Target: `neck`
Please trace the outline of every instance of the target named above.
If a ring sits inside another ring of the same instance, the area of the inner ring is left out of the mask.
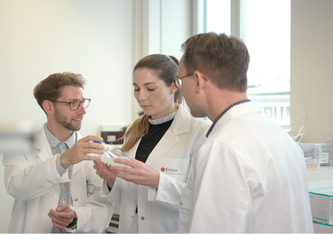
[[[52,124],[52,123],[48,121],[47,123],[47,127],[48,129],[59,141],[64,142],[68,139],[70,138],[73,133],[73,131],[67,129],[61,126]]]
[[[248,99],[248,98],[245,92],[243,93],[235,91],[222,91],[224,92],[220,92],[217,94],[212,94],[214,98],[210,98],[210,103],[209,101],[210,109],[209,107],[210,110],[207,116],[211,121],[214,121],[221,112],[222,112],[228,107],[233,104],[242,100]]]
[[[162,112],[160,113],[155,115],[151,115],[151,118],[154,119],[159,119],[167,116],[176,111],[177,111],[177,107],[176,107],[175,103],[171,103],[173,104],[171,105]]]

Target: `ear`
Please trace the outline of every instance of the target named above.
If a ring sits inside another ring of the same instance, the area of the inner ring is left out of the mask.
[[[44,100],[43,103],[43,107],[44,111],[48,114],[46,115],[52,115],[54,111],[54,104],[50,101],[48,100]]]
[[[174,94],[177,90],[177,85],[176,87],[175,82],[172,82],[170,90],[170,94]]]
[[[198,93],[203,90],[206,86],[208,80],[207,79],[202,72],[198,71],[195,71],[193,74],[195,78],[196,82],[196,90]]]

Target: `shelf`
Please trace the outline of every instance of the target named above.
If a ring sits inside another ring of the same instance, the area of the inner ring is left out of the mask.
[[[307,179],[308,181],[319,180],[328,180],[333,179],[333,166],[323,166],[319,168],[319,169],[311,171],[307,171]]]

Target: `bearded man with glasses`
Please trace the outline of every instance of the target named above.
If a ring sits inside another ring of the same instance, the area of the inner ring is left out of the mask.
[[[37,84],[34,90],[34,95],[38,103],[47,116],[47,121],[34,136],[34,152],[28,153],[4,154],[3,164],[5,165],[5,184],[7,192],[15,198],[12,213],[12,219],[9,226],[8,232],[22,233],[27,232],[31,233],[70,232],[103,232],[107,227],[113,212],[113,204],[100,197],[99,193],[103,181],[95,172],[92,161],[97,157],[86,155],[90,153],[103,154],[103,146],[91,141],[102,141],[102,137],[94,136],[89,136],[82,138],[79,133],[86,110],[92,99],[84,98],[83,91],[85,80],[80,74],[66,72],[53,74]]]

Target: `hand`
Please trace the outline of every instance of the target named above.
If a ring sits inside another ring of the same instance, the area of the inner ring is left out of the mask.
[[[104,153],[104,146],[100,144],[92,142],[93,141],[101,141],[104,139],[103,138],[96,136],[88,136],[81,139],[74,144],[74,146],[69,149],[62,154],[60,159],[62,167],[66,169],[66,168],[70,166],[78,163],[84,160],[95,160],[99,158],[98,156],[87,156],[85,155],[89,153],[102,154]]]
[[[142,162],[132,158],[128,160],[128,159],[117,158],[113,161],[118,163],[122,163],[131,167],[124,167],[112,166],[111,165],[110,170],[114,172],[116,176],[130,182],[137,184],[158,188],[160,175],[159,172],[150,166]]]
[[[54,211],[52,208],[48,214],[48,216],[51,218],[53,226],[60,229],[63,229],[73,222],[74,217],[76,217],[77,219],[76,213],[66,204],[62,204],[56,208]]]
[[[109,167],[103,162],[100,159],[94,160],[94,164],[93,168],[96,169],[96,174],[100,176],[100,178],[101,178],[107,181],[109,187],[112,188],[115,180],[116,176],[114,172],[110,170],[110,167]]]

